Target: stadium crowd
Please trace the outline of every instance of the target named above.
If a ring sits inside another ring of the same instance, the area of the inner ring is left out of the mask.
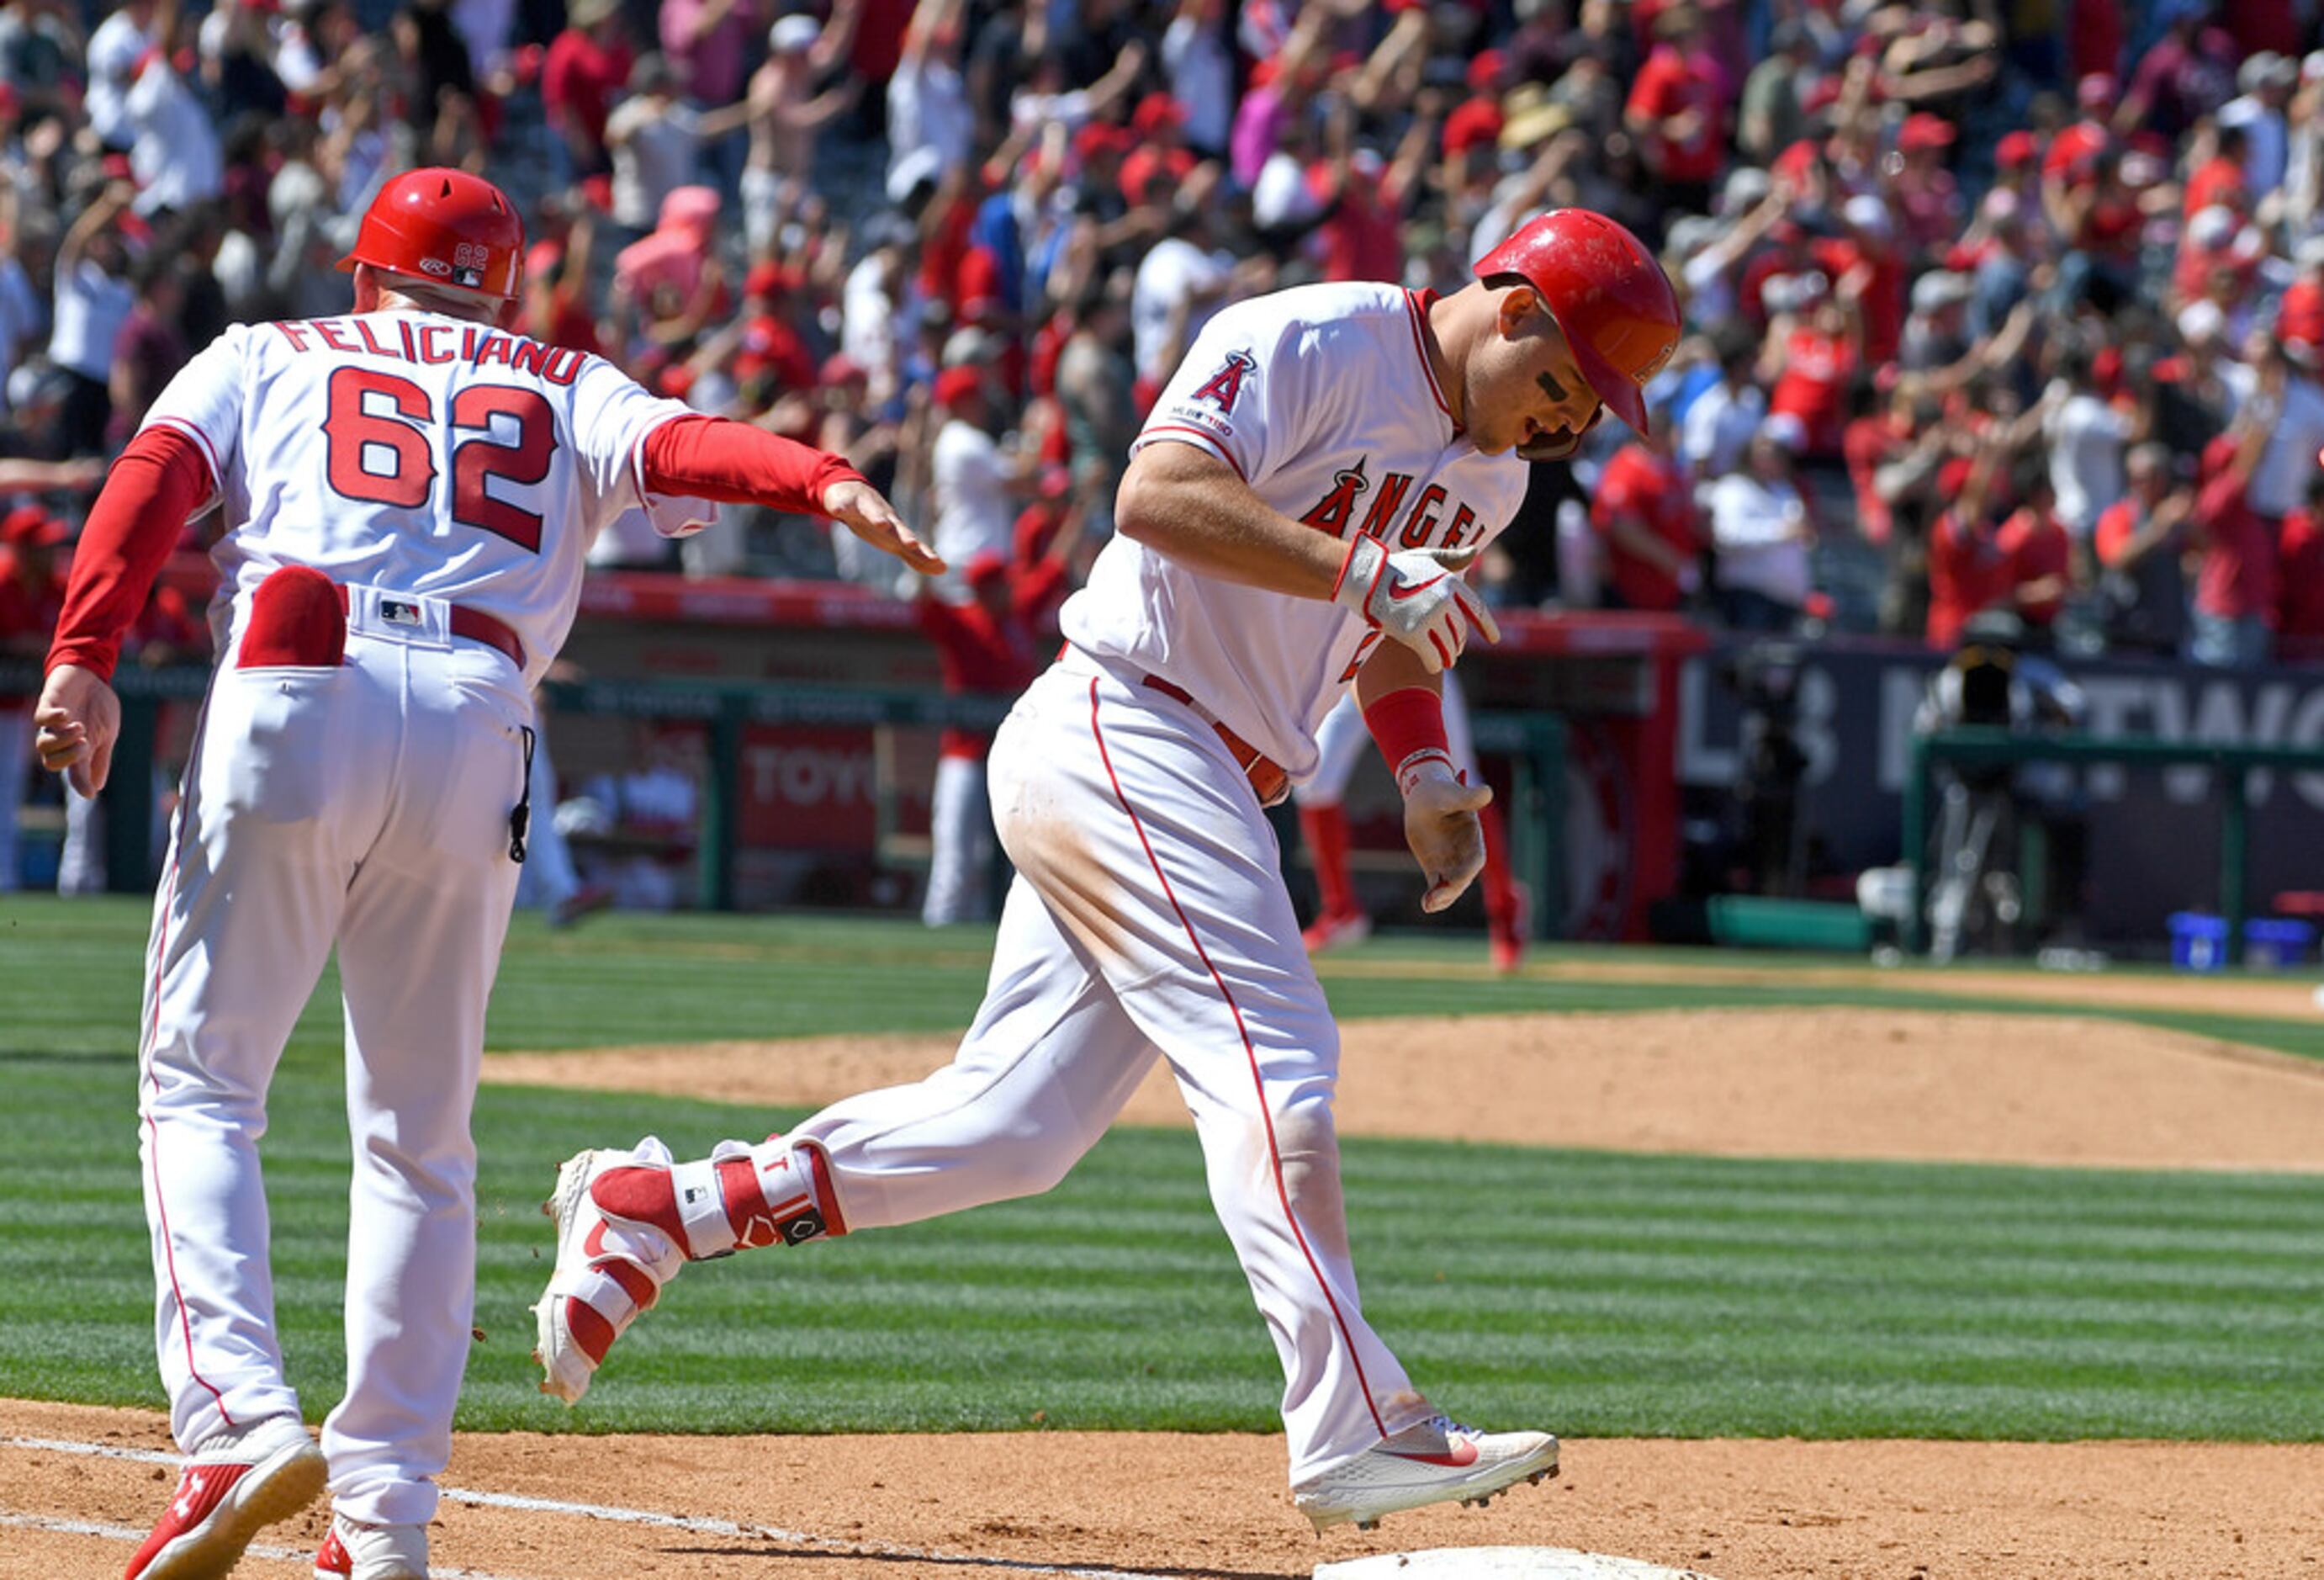
[[[892,588],[967,614],[930,619],[960,681],[1019,664],[1110,529],[1111,497],[1144,406],[1206,317],[1229,300],[1308,280],[1386,279],[1441,291],[1532,211],[1572,203],[1616,216],[1663,251],[1691,331],[1651,394],[1652,438],[1603,425],[1574,465],[1540,467],[1524,513],[1478,573],[1501,603],[1685,611],[1744,630],[1875,629],[1948,646],[1975,611],[2001,605],[2070,651],[2143,651],[2236,666],[2324,654],[2324,51],[2296,0],[228,0],[203,12],[172,0],[6,0],[0,23],[0,457],[35,467],[1,481],[0,649],[39,655],[86,489],[175,368],[228,321],[333,312],[349,301],[337,262],[378,184],[415,162],[467,165],[521,196],[530,227],[522,327],[542,340],[604,354],[653,388],[845,452],[932,534],[954,568],[937,587]],[[681,548],[618,527],[592,553],[604,566],[886,579],[812,522],[737,519]]]

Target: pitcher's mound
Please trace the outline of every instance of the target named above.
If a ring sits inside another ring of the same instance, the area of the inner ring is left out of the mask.
[[[1507,1547],[1488,1548],[1459,1548],[1384,1555],[1317,1566],[1314,1580],[1712,1580],[1709,1576],[1622,1558],[1558,1548]]]

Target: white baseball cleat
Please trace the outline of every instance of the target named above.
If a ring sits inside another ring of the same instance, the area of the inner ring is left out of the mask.
[[[648,1136],[633,1150],[585,1150],[561,1164],[554,1193],[542,1208],[557,1224],[557,1258],[549,1285],[534,1309],[538,1326],[534,1358],[544,1369],[540,1390],[571,1405],[582,1397],[613,1343],[658,1298],[660,1288],[682,1268],[686,1254],[672,1235],[650,1224],[610,1216],[600,1205],[592,1187],[617,1170],[669,1172],[671,1154],[658,1140]]]
[[[1480,1507],[1520,1481],[1536,1483],[1557,1475],[1557,1438],[1541,1432],[1485,1433],[1439,1416],[1388,1437],[1358,1457],[1293,1488],[1294,1501],[1320,1531],[1346,1522],[1370,1530],[1385,1514],[1454,1501]]]
[[[1320,916],[1303,932],[1302,942],[1310,954],[1321,954],[1351,947],[1367,939],[1371,932],[1371,921],[1368,913],[1359,911],[1342,914],[1327,913]]]
[[[364,1524],[337,1516],[315,1561],[314,1580],[429,1580],[429,1539],[426,1526],[413,1524],[383,1526]]]
[[[324,1455],[299,1418],[280,1415],[211,1438],[186,1460],[172,1502],[129,1563],[125,1580],[217,1580],[228,1575],[261,1529],[300,1512],[323,1492],[328,1475]]]

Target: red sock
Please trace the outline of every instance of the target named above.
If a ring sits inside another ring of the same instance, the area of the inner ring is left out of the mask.
[[[1319,890],[1321,915],[1343,918],[1358,910],[1349,868],[1350,829],[1342,804],[1335,803],[1300,807],[1299,817]]]
[[[1506,831],[1497,803],[1489,803],[1479,812],[1485,847],[1484,865],[1481,879],[1485,906],[1490,929],[1504,934],[1517,927],[1518,906],[1515,884],[1509,865]]]

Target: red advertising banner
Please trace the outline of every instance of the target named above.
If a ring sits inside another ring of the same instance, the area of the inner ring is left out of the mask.
[[[739,843],[746,847],[870,852],[877,838],[876,767],[872,732],[859,727],[752,725],[745,730],[739,768]]]

